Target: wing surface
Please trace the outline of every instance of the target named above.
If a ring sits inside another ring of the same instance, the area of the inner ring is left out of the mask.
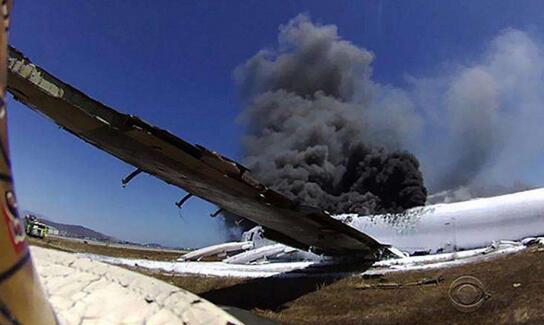
[[[20,51],[9,47],[8,89],[18,101],[48,117],[64,129],[96,147],[166,182],[213,203],[223,209],[248,219],[264,227],[266,237],[302,249],[312,248],[328,255],[338,255],[357,254],[371,256],[385,247],[370,237],[335,219],[320,209],[298,205],[283,195],[266,187],[251,176],[250,171],[242,165],[204,147],[190,144],[170,133],[146,122],[135,116],[121,113],[91,98],[80,91],[56,78],[41,68],[33,64]]]

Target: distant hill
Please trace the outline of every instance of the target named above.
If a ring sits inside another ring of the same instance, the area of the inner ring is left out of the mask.
[[[113,237],[109,236],[93,230],[83,226],[77,225],[59,223],[55,222],[42,218],[37,219],[47,225],[55,228],[59,230],[59,235],[66,237],[97,240],[98,241],[118,241]]]
[[[58,229],[60,236],[101,241],[110,242],[120,242],[117,238],[110,236],[104,234],[83,226],[79,225],[67,224],[55,222],[50,220],[45,216],[41,214],[31,211],[27,210],[23,210],[19,212],[23,216],[31,215],[37,218],[41,222],[47,225]]]
[[[83,226],[77,225],[59,223],[55,222],[42,218],[38,218],[39,221],[49,226],[51,226],[59,230],[59,234],[62,236],[77,238],[98,240],[99,241],[117,242],[118,240],[111,236],[106,235]]]
[[[41,222],[51,227],[58,229],[60,236],[83,239],[93,240],[103,242],[131,245],[153,248],[170,248],[157,243],[150,243],[144,244],[123,240],[110,236],[80,225],[67,224],[51,221],[46,216],[26,210],[23,210],[21,215],[27,215],[29,214],[34,216]]]

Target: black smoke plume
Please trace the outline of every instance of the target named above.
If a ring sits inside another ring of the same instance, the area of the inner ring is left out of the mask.
[[[235,71],[235,75],[241,87],[247,106],[241,118],[247,127],[247,133],[243,141],[245,153],[245,162],[259,180],[300,203],[322,208],[332,213],[358,213],[363,214],[400,211],[408,208],[425,204],[426,192],[418,161],[412,154],[397,149],[402,134],[396,130],[406,129],[397,124],[408,122],[398,118],[386,119],[380,112],[378,101],[380,86],[370,81],[373,54],[338,37],[335,25],[315,25],[305,15],[300,15],[280,28],[278,50],[262,50]]]
[[[469,63],[450,58],[447,64],[436,68],[437,75],[412,76],[408,67],[403,88],[373,82],[371,78],[373,54],[339,37],[335,26],[314,24],[306,16],[299,16],[280,28],[278,49],[261,51],[237,69],[236,73],[247,107],[241,118],[247,124],[247,135],[244,141],[246,161],[261,180],[302,203],[311,204],[336,212],[352,212],[367,213],[399,210],[410,206],[422,204],[426,195],[419,169],[423,170],[426,184],[435,194],[429,197],[429,202],[465,200],[475,196],[507,193],[520,189],[510,185],[520,181],[542,186],[532,175],[541,167],[544,111],[544,43],[529,33],[511,28],[500,31],[488,44],[480,57]],[[421,166],[414,157],[398,148],[417,153]]]

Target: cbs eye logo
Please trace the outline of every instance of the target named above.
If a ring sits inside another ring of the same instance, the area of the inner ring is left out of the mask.
[[[480,280],[472,276],[461,276],[451,283],[448,293],[452,305],[459,311],[467,313],[473,312],[477,310],[482,306],[484,302],[490,298],[490,295],[485,292],[484,286]]]

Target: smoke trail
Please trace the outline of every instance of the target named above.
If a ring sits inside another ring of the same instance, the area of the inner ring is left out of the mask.
[[[299,15],[280,29],[278,50],[261,51],[236,70],[235,75],[248,104],[241,118],[247,125],[247,134],[243,142],[247,164],[261,181],[298,202],[320,207],[334,213],[348,212],[367,213],[402,210],[425,203],[426,193],[417,159],[408,152],[396,150],[406,133],[413,133],[409,123],[418,124],[417,116],[409,114],[412,108],[407,101],[396,101],[387,105],[388,93],[395,98],[404,99],[401,94],[374,83],[371,79],[372,54],[339,37],[335,26],[314,24],[305,15]]]

